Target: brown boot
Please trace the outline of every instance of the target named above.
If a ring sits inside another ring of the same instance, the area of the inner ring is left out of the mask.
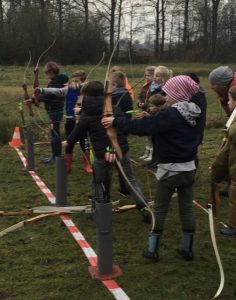
[[[89,152],[87,151],[86,150],[83,154],[84,170],[88,173],[90,174],[93,173],[93,170],[91,166],[90,161]]]

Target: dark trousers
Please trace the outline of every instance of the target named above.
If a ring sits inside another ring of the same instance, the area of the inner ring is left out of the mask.
[[[195,175],[195,169],[194,171],[182,172],[178,174],[159,181],[157,183],[157,188],[154,208],[155,222],[155,232],[160,233],[163,231],[165,221],[173,194],[177,189],[178,196],[179,210],[179,214],[182,225],[183,232],[195,232],[195,219],[193,211],[193,203],[192,205],[193,197],[193,187]]]
[[[93,170],[92,191],[92,195],[93,203],[99,202],[100,203],[106,203],[111,201],[110,196],[112,177],[113,165],[115,164],[105,161],[105,159],[95,159],[93,166]]]
[[[126,175],[129,181],[133,187],[139,194],[142,198],[144,198],[140,186],[135,177],[134,174],[131,161],[130,162],[129,152],[128,152],[124,154],[122,160],[120,161]],[[125,187],[129,192],[136,205],[138,209],[142,209],[145,205],[143,202],[134,192],[124,179],[123,179],[123,183]],[[121,174],[120,173],[120,176],[124,177]]]
[[[67,138],[68,138],[72,131],[73,131],[75,124],[75,120],[73,119],[66,119],[65,128],[66,139]],[[74,144],[71,144],[67,146],[65,150],[66,154],[71,154],[73,152]]]
[[[58,111],[60,112],[51,112],[49,113],[49,117],[51,121],[51,143],[52,153],[53,157],[60,156],[61,154],[62,147],[61,146],[60,127],[60,124],[62,120],[63,116],[63,111]]]
[[[76,124],[75,119],[68,119],[67,117],[65,125],[65,131],[66,137],[67,139],[73,130]],[[85,139],[82,139],[78,142],[80,142],[80,145],[81,149],[83,152],[87,150],[88,147],[89,149],[89,145],[86,145],[86,143]],[[65,150],[66,154],[70,154],[73,153],[74,144],[71,144],[67,146]]]
[[[107,162],[105,159],[96,159],[93,165],[93,171],[92,192],[93,200],[99,202],[109,202],[111,199],[110,193],[111,189],[112,177],[114,163]],[[121,162],[122,166],[126,175],[133,187],[140,195],[143,199],[143,195],[140,187],[134,175],[132,167],[129,156],[129,152],[123,155]],[[126,187],[135,203],[138,209],[142,209],[145,205],[140,199],[134,192],[126,182]]]

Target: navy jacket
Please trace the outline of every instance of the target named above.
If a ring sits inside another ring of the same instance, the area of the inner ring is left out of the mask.
[[[196,121],[196,126],[191,126],[175,107],[167,107],[159,112],[159,113],[153,116],[142,119],[129,120],[124,118],[115,118],[113,125],[122,130],[127,134],[132,134],[142,136],[152,136],[154,143],[154,151],[156,150],[155,156],[159,163],[178,163],[191,161],[196,159],[197,151],[201,138],[202,134],[201,113]]]

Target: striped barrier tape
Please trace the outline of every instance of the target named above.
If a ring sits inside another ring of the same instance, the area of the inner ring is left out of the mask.
[[[76,226],[69,216],[65,214],[61,215],[60,214],[60,218],[63,222],[75,240],[82,250],[89,262],[91,266],[97,266],[97,256],[96,254],[83,235]],[[102,282],[105,287],[112,293],[115,299],[120,300],[131,300],[128,296],[115,280],[103,280]],[[48,188],[35,171],[28,171],[40,189],[45,195],[48,199],[51,204],[56,204],[56,199],[54,195]],[[18,148],[14,148],[18,154],[25,168],[26,166],[26,159],[22,152]]]

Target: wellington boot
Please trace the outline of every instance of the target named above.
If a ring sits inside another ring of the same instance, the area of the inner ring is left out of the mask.
[[[72,169],[72,162],[73,154],[71,153],[67,153],[65,154],[66,160],[66,171],[67,173],[71,173]]]
[[[87,151],[86,150],[83,154],[83,162],[84,170],[88,173],[90,174],[93,173],[93,170],[91,166],[90,161],[89,152]]]
[[[161,235],[156,233],[151,232],[149,235],[148,241],[148,245],[147,249],[144,250],[142,255],[147,259],[153,262],[157,262],[159,259],[158,251],[160,243],[160,239]]]
[[[194,258],[193,252],[192,250],[193,246],[194,234],[195,233],[183,232],[182,237],[182,245],[180,250],[178,251],[180,255],[184,258],[184,260],[188,261],[192,261]]]

